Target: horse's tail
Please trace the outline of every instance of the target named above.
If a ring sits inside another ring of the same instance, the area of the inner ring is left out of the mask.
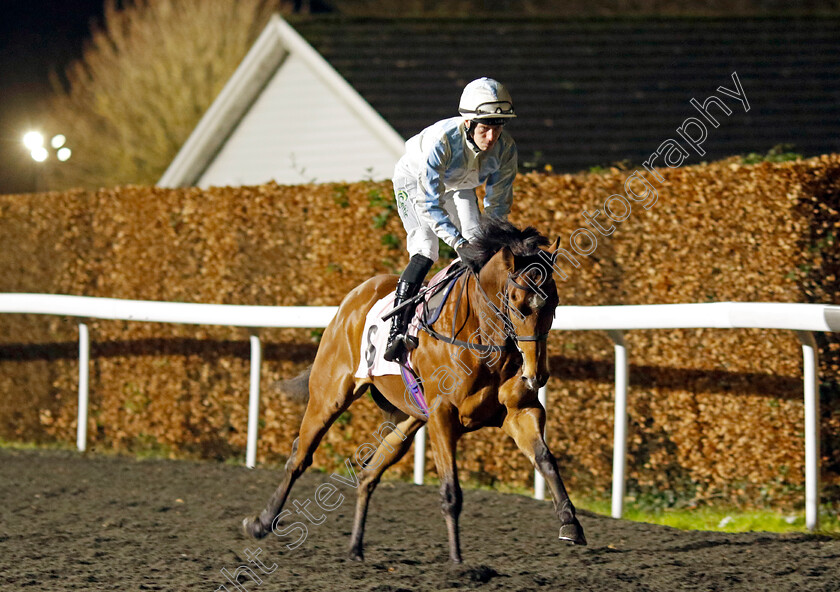
[[[275,382],[272,388],[290,400],[302,403],[307,403],[309,399],[309,382],[312,366],[310,364],[304,371],[294,378]]]

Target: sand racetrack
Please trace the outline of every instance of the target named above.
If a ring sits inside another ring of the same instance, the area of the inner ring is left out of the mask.
[[[344,501],[318,525],[309,525],[307,539],[293,552],[284,547],[294,538],[271,535],[258,542],[245,539],[238,529],[241,518],[261,508],[279,479],[279,472],[208,462],[145,460],[108,456],[84,456],[70,452],[0,449],[0,590],[199,590],[236,589],[221,573],[247,563],[244,549],[262,550],[258,557],[272,573],[261,573],[261,585],[243,577],[240,590],[279,591],[357,590],[370,592],[479,590],[840,590],[840,540],[817,536],[758,533],[733,534],[688,532],[580,513],[590,546],[576,547],[556,541],[558,529],[549,504],[516,495],[466,490],[461,532],[465,564],[453,567],[448,561],[445,530],[435,487],[385,482],[377,491],[371,504],[366,541],[366,562],[358,563],[345,559],[355,499],[352,490],[343,486]],[[302,504],[329,475],[309,472],[291,493]]]

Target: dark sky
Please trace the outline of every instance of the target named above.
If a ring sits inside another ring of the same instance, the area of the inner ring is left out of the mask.
[[[39,120],[44,108],[44,102],[50,91],[49,71],[63,72],[68,63],[80,56],[85,42],[89,35],[92,21],[101,22],[104,0],[0,0],[0,194],[34,191],[37,171],[36,165],[22,145],[22,136],[29,128],[39,128]],[[61,131],[41,129],[46,135]]]

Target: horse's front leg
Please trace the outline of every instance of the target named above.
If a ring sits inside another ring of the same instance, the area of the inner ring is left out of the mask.
[[[427,425],[435,463],[441,483],[441,509],[444,516],[447,528],[450,553],[450,559],[455,563],[462,563],[459,536],[459,517],[462,507],[462,491],[460,487],[457,471],[456,456],[456,446],[462,432],[457,413],[454,407],[447,403],[439,405],[432,414]]]
[[[559,538],[580,545],[587,545],[582,527],[576,517],[575,509],[568,495],[558,470],[556,461],[547,446],[543,437],[545,421],[545,411],[536,400],[532,404],[522,407],[508,408],[508,413],[502,426],[505,432],[513,438],[517,445],[542,474],[552,494],[556,513],[561,523]]]

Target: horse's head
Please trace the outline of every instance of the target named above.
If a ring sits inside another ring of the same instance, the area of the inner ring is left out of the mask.
[[[485,324],[502,328],[508,341],[514,343],[522,356],[521,376],[528,389],[535,390],[544,385],[549,378],[546,342],[558,301],[556,285],[551,270],[558,243],[546,248],[548,240],[532,229],[521,231],[509,225],[518,235],[516,240],[510,239],[478,268],[479,284],[489,311],[490,318],[483,319]]]

